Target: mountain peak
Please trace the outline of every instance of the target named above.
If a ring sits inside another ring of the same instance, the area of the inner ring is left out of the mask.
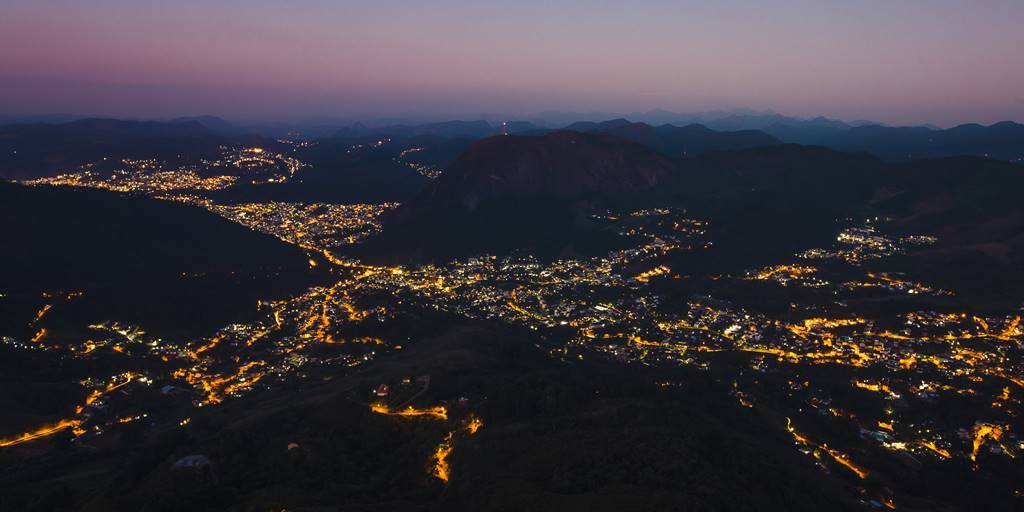
[[[618,193],[639,190],[653,186],[672,172],[675,166],[671,160],[639,144],[604,134],[590,134],[564,130],[537,137],[512,135],[493,137],[479,141],[468,149],[426,193],[435,199],[443,197],[468,207],[488,198],[537,196],[542,195],[567,196],[596,193]]]

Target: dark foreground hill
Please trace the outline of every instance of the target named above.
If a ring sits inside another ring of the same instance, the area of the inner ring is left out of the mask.
[[[103,303],[117,303],[117,311],[152,317],[158,326],[181,321],[183,311],[191,311],[189,327],[214,325],[225,320],[225,312],[244,304],[247,310],[256,299],[270,297],[283,286],[292,289],[308,282],[306,256],[299,250],[272,237],[255,232],[194,206],[97,190],[56,187],[28,187],[0,181],[0,227],[5,241],[0,272],[1,291],[12,298],[54,291],[85,291],[83,302],[97,300],[97,311]],[[280,279],[280,275],[291,276],[292,281]]]
[[[0,484],[9,489],[5,504],[24,510],[58,509],[92,511],[252,510],[469,511],[660,510],[783,511],[856,510],[847,492],[800,459],[784,429],[784,419],[750,411],[705,389],[709,380],[683,368],[672,371],[688,388],[659,388],[654,382],[664,374],[602,362],[557,362],[535,347],[537,336],[501,326],[435,318],[434,327],[419,331],[415,344],[384,358],[362,372],[288,390],[265,392],[217,407],[193,410],[188,428],[117,430],[109,434],[111,441],[80,455],[26,462],[22,471],[3,474]],[[448,419],[387,416],[372,412],[366,403],[374,386],[429,374],[430,388],[413,402],[419,408],[448,403]],[[451,430],[470,415],[483,421],[476,433],[453,436],[448,483],[431,475],[434,454]],[[191,454],[211,463],[194,471],[173,468],[175,462]]]

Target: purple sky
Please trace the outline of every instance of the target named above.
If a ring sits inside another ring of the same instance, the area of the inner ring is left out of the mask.
[[[1024,118],[1024,0],[802,0],[713,2],[569,0],[298,1],[236,0],[213,2],[202,0],[3,0],[0,27],[0,115],[63,113],[140,117],[210,114],[239,119],[409,115],[441,117],[480,112],[519,116],[545,110],[626,112],[659,108],[681,112],[740,107],[774,110],[791,115],[875,120],[894,124],[983,122]]]

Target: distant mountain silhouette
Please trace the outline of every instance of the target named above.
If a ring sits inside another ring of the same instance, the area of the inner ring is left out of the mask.
[[[600,122],[584,121],[571,124],[566,129],[590,132],[599,130],[650,145],[673,156],[693,156],[707,151],[741,149],[782,143],[824,146],[841,151],[869,152],[887,161],[903,161],[951,156],[978,156],[1014,162],[1024,161],[1024,125],[1006,121],[987,126],[967,124],[944,130],[921,126],[909,127],[889,127],[865,121],[844,122],[823,117],[799,119],[772,113],[737,114],[700,120],[698,125],[717,131],[703,134],[693,124],[680,128],[669,124],[655,127],[621,118]],[[701,117],[664,113],[654,117],[660,119],[693,120]]]
[[[812,119],[804,119],[785,115],[770,111],[761,111],[749,109],[714,110],[710,111],[681,113],[658,109],[643,112],[621,113],[606,113],[596,112],[584,113],[562,112],[544,112],[528,119],[540,124],[562,126],[576,121],[597,122],[608,119],[624,118],[634,122],[640,122],[656,126],[667,124],[682,126],[693,124],[700,124],[712,129],[722,131],[761,130],[773,125],[819,127],[846,128],[871,124],[878,124],[868,121],[855,121],[847,122],[820,116]]]
[[[341,130],[329,142],[353,145],[374,145],[384,141],[403,149],[416,148],[416,152],[404,156],[405,161],[445,167],[474,142],[479,139],[500,134],[544,135],[558,131],[523,122],[510,122],[497,126],[492,126],[483,121],[473,122],[455,122],[420,125],[394,125],[371,129],[359,123]],[[758,131],[718,132],[699,125],[677,126],[669,125],[653,126],[642,123],[633,123],[623,118],[600,122],[581,121],[566,126],[563,130],[591,133],[603,133],[640,143],[675,158],[694,156],[712,151],[739,149],[780,144],[780,140]]]
[[[944,130],[929,126],[890,127],[866,120],[844,121],[820,116],[806,119],[788,116],[770,111],[740,110],[683,113],[655,110],[627,114],[547,112],[537,115],[535,121],[566,125],[570,129],[585,131],[609,131],[620,128],[628,123],[643,123],[657,126],[668,124],[679,126],[698,124],[717,131],[760,130],[782,142],[823,146],[843,151],[867,151],[887,161],[904,161],[916,159],[971,155],[1010,161],[1024,161],[1024,125],[1006,121],[987,126],[967,124]]]
[[[905,127],[863,126],[847,128],[835,127],[774,125],[764,128],[767,132],[787,142],[820,145],[846,151],[868,151],[888,161],[900,161],[951,156],[971,155],[1009,161],[1024,161],[1024,125],[1008,121],[987,126],[967,124],[944,130],[935,130],[924,127]]]
[[[431,136],[447,137],[470,138],[478,139],[503,133],[516,133],[529,131],[537,128],[534,124],[523,122],[514,122],[501,126],[494,126],[483,120],[475,121],[451,121],[413,125],[388,125],[374,128],[370,128],[361,123],[357,123],[336,132],[335,136],[346,138],[356,138],[374,135],[396,137]]]
[[[707,120],[707,126],[720,130],[741,130],[750,129],[765,130],[770,127],[777,126],[796,127],[806,129],[847,129],[858,125],[858,123],[850,123],[821,116],[808,119],[802,119],[774,113],[748,113],[744,114],[733,114]],[[860,124],[874,124],[869,122],[860,122]]]
[[[598,132],[607,132],[628,126],[635,123],[623,118],[618,118],[600,122],[584,121],[580,121],[572,123],[564,128],[566,130],[576,131],[585,133]]]
[[[700,124],[692,124],[681,127],[668,124],[657,126],[653,126],[643,123],[632,123],[624,119],[618,119],[597,123],[580,122],[570,125],[567,129],[585,132],[598,132],[605,133],[643,144],[675,158],[694,156],[713,151],[744,149],[782,144],[781,141],[763,132],[756,130],[730,131],[725,132],[712,130]]]
[[[168,122],[174,124],[197,122],[212,132],[220,135],[235,136],[250,133],[247,129],[236,125],[225,120],[219,117],[206,115],[202,116],[184,117],[174,119]]]

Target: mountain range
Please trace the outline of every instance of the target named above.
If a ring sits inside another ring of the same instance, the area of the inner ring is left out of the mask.
[[[329,131],[323,123],[306,132],[306,137],[341,146],[387,141],[425,151],[410,158],[426,165],[445,167],[474,141],[501,134],[539,135],[560,129],[607,133],[651,146],[674,158],[697,156],[710,151],[742,149],[785,143],[823,146],[842,151],[869,152],[886,161],[907,161],[915,159],[970,155],[1014,162],[1024,162],[1024,125],[1006,121],[987,126],[967,124],[947,129],[928,127],[890,127],[864,121],[846,122],[823,117],[800,119],[770,112],[734,111],[682,114],[663,111],[652,111],[621,117],[589,119],[603,114],[573,114],[576,120],[553,125],[561,116],[554,115],[543,118],[549,120],[491,122],[484,120],[435,122],[422,124],[381,121],[373,124],[356,123]],[[275,124],[237,124],[212,116],[199,116],[163,121],[130,121],[92,118],[63,122],[71,116],[54,116],[0,126],[0,177],[23,179],[73,170],[76,166],[109,156],[190,160],[209,157],[223,144],[274,145],[270,137],[303,137],[301,125]]]
[[[873,125],[846,128],[814,127],[794,125],[773,125],[766,127],[765,131],[787,142],[823,146],[845,151],[868,151],[888,161],[903,161],[950,156],[971,155],[1001,160],[1020,162],[1024,161],[1024,125],[1006,121],[987,126],[976,124],[967,124],[943,130],[920,127],[888,127]]]
[[[732,115],[723,117],[685,116],[663,114],[595,121],[574,121],[561,128],[550,128],[527,122],[492,125],[484,121],[457,121],[419,125],[394,125],[371,128],[358,124],[341,130],[335,135],[343,138],[427,135],[450,138],[477,139],[500,134],[541,134],[560,129],[588,132],[600,131],[646,144],[675,157],[695,156],[709,151],[739,149],[785,143],[823,146],[842,151],[869,152],[887,161],[906,161],[925,158],[970,155],[1016,162],[1024,161],[1024,125],[1009,121],[988,125],[966,124],[947,129],[928,127],[890,127],[868,122],[845,122],[821,117],[803,120],[775,114],[749,115]]]

